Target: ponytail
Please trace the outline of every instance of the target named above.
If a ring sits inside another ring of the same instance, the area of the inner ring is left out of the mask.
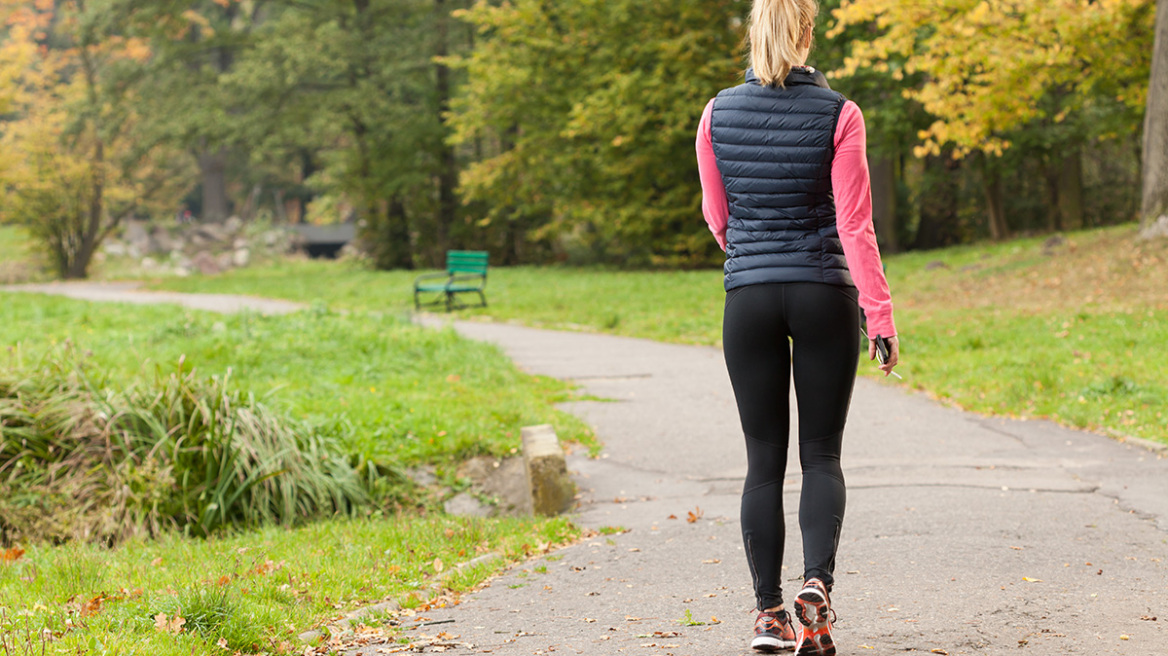
[[[804,34],[812,28],[819,9],[817,0],[754,0],[749,35],[751,65],[762,86],[782,85],[794,65],[801,65],[805,60],[810,47],[804,48]]]

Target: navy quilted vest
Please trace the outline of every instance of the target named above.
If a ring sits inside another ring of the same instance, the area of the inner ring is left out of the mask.
[[[809,69],[794,69],[785,81],[786,88],[761,86],[752,69],[747,71],[744,84],[720,92],[715,100],[712,115],[712,144],[729,202],[725,272],[725,289],[764,283],[818,282],[841,286],[853,286],[837,230],[831,175],[836,124],[846,98],[829,88],[823,74]]]

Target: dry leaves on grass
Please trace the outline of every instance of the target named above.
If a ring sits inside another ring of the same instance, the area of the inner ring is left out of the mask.
[[[181,615],[177,614],[170,618],[164,613],[160,613],[154,617],[156,631],[178,634],[183,632],[186,621]]]
[[[26,551],[17,547],[13,547],[0,552],[0,562],[7,564],[14,562],[23,557]]]

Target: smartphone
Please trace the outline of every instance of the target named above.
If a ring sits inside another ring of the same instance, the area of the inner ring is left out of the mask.
[[[877,361],[882,365],[886,363],[890,356],[890,346],[886,338],[877,334],[873,340],[877,348]]]

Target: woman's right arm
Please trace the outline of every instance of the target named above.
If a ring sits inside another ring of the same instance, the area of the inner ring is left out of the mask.
[[[888,374],[898,361],[899,349],[890,292],[884,272],[873,224],[870,181],[866,152],[866,129],[861,111],[854,102],[847,101],[841,112],[835,136],[835,151],[832,170],[833,189],[836,203],[837,227],[849,269],[859,292],[859,302],[868,320],[869,335],[889,338],[891,352],[888,363],[881,367]],[[875,358],[875,344],[870,342],[870,359]]]

